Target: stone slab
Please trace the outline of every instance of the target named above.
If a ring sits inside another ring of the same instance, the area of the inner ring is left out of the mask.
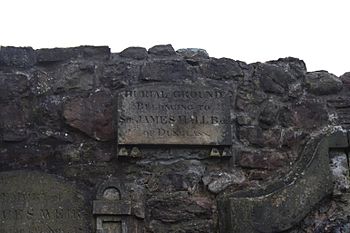
[[[84,233],[91,232],[89,213],[89,207],[86,203],[82,194],[75,188],[71,185],[56,177],[44,173],[29,171],[14,171],[10,172],[4,172],[0,173],[0,233],[42,233],[46,232],[63,233]]]
[[[133,144],[160,144],[183,145],[232,145],[232,138],[230,112],[230,102],[232,93],[223,89],[198,85],[151,84],[135,86],[120,91],[118,98],[118,144],[124,145]]]

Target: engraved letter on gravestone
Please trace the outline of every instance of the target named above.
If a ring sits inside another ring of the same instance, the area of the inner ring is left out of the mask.
[[[122,90],[118,96],[118,144],[161,144],[184,145],[232,145],[230,117],[230,97],[232,93],[215,87],[209,87],[198,85],[151,84],[141,86],[137,86]]]
[[[28,171],[15,171],[11,172],[4,172],[0,173],[0,233],[86,233],[91,232],[89,226],[90,226],[88,212],[89,207],[87,207],[83,196],[72,186],[53,176],[43,173]]]

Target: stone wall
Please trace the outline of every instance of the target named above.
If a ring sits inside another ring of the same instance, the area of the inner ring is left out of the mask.
[[[49,184],[38,187],[41,192],[55,193],[55,183],[69,185],[58,190],[74,190],[59,199],[58,206],[66,196],[78,194],[80,216],[70,209],[67,216],[77,217],[76,227],[74,221],[64,222],[63,213],[48,220],[55,227],[61,224],[67,224],[71,227],[57,232],[105,232],[149,232],[197,233],[220,232],[350,232],[349,209],[348,153],[349,147],[347,131],[350,127],[350,72],[338,77],[326,71],[307,72],[305,63],[301,60],[289,57],[263,63],[248,64],[226,58],[211,58],[203,49],[181,49],[175,52],[171,45],[157,45],[148,50],[138,47],[130,47],[119,53],[111,53],[108,47],[83,46],[74,48],[39,49],[8,47],[0,47],[0,172],[0,183],[5,182],[0,188],[0,221],[5,232],[15,232],[17,222],[33,224],[31,216],[35,215],[35,209],[22,212],[5,212],[18,206],[18,201],[10,199],[7,194],[35,192],[25,182],[26,173],[30,182],[50,180]],[[228,149],[219,145],[175,145],[157,144],[120,147],[117,142],[118,133],[117,110],[118,93],[125,88],[152,85],[156,88],[162,85],[205,85],[210,87],[223,86],[231,92],[229,110],[232,142]],[[13,180],[14,187],[10,188],[6,180]],[[10,208],[3,203],[10,200]],[[37,221],[38,227],[46,224]],[[46,207],[38,198],[37,202]]]

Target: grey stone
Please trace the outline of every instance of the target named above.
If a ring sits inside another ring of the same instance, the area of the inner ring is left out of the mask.
[[[80,58],[84,58],[88,59],[95,58],[99,58],[108,59],[110,55],[110,48],[107,46],[79,46],[81,47],[65,48],[43,49],[39,49],[35,51],[37,57],[37,61],[41,63],[48,62],[59,62]]]
[[[265,106],[260,114],[259,119],[259,120],[264,127],[269,127],[273,126],[276,122],[279,110],[280,110],[280,105],[271,99],[266,102]]]
[[[34,50],[30,47],[11,47],[13,46],[5,47],[1,47],[0,45],[0,66],[5,66],[25,68],[29,68],[35,65],[37,61],[36,55]]]
[[[347,72],[345,73],[338,78],[343,82],[344,89],[345,88],[348,90],[350,87],[350,72]]]
[[[152,223],[153,232],[181,232],[183,226],[189,224],[191,225],[186,232],[213,232],[213,222],[210,221],[211,212],[214,208],[213,204],[209,198],[202,196],[190,196],[185,192],[177,192],[173,193],[166,193],[153,196],[147,200],[146,206],[148,206],[147,211],[153,220],[160,222],[156,226]],[[205,219],[210,224],[190,224],[196,222],[198,219],[201,223]]]
[[[182,56],[186,59],[208,59],[209,57],[209,55],[206,50],[198,48],[184,48],[176,51],[176,52]]]
[[[334,189],[333,194],[336,195],[340,195],[345,192],[350,188],[349,171],[348,160],[347,156],[344,152],[330,151],[330,155],[331,161],[330,165],[333,176],[334,184]]]
[[[213,193],[217,194],[221,192],[231,185],[236,185],[241,184],[246,181],[246,178],[242,171],[236,170],[235,169],[232,173],[224,172],[219,172],[211,173],[203,178],[204,185],[208,185],[208,189]]]
[[[0,131],[2,135],[2,140],[6,142],[17,142],[25,140],[27,138],[29,131],[28,127],[30,123],[25,109],[22,104],[17,102],[14,102],[9,104],[0,104],[1,111],[0,112]]]
[[[345,149],[349,147],[348,137],[348,133],[347,132],[342,130],[343,131],[338,131],[332,134],[329,138],[329,147],[333,149],[337,148],[341,148]]]
[[[269,93],[278,94],[282,94],[289,90],[289,86],[295,81],[296,81],[296,77],[293,77],[291,74],[281,67],[274,64],[260,63],[258,63],[254,65],[255,67],[255,71],[254,76],[260,80],[260,84],[262,89],[266,92]]]
[[[263,149],[258,151],[254,150],[247,150],[241,151],[240,157],[237,162],[241,167],[248,168],[259,169],[274,170],[278,168],[283,167],[287,164],[288,164],[288,155],[285,153],[274,150]]]
[[[291,75],[297,79],[300,79],[304,78],[307,71],[306,65],[304,61],[297,58],[291,57],[287,57],[285,58],[281,58],[275,61],[269,61],[266,63],[277,65],[281,67],[285,70],[289,72]]]
[[[121,53],[120,51],[120,56],[125,58],[129,58],[138,60],[142,60],[147,58],[148,56],[147,50],[145,48],[141,47],[128,47],[130,48],[124,49]]]
[[[225,58],[215,59],[217,58],[210,58],[212,59],[205,60],[199,67],[199,68],[204,76],[210,79],[217,80],[236,80],[244,76],[244,73],[242,68],[241,67],[241,63],[237,61],[231,59]]]
[[[0,73],[0,102],[4,102],[17,97],[26,97],[30,95],[30,78],[28,74],[24,73],[18,73],[12,74],[4,73]]]
[[[154,46],[148,50],[148,53],[153,55],[160,56],[172,56],[177,54],[172,46],[173,45],[168,44],[166,45],[158,45]]]
[[[188,68],[187,70],[187,65],[184,61],[176,59],[174,60],[152,60],[144,64],[141,69],[141,73],[140,75],[143,81],[160,81],[171,82],[175,80],[179,80],[177,81],[184,80],[190,78]]]
[[[343,84],[341,80],[336,76],[325,71],[319,71],[315,72],[307,73],[305,82],[307,86],[310,93],[317,95],[324,95],[335,94],[341,91]]]

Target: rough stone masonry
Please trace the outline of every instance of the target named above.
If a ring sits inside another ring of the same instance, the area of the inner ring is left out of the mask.
[[[74,48],[34,49],[27,47],[0,47],[0,233],[229,233],[273,233],[350,232],[349,150],[350,108],[350,72],[338,77],[326,71],[308,72],[302,60],[289,57],[267,62],[250,64],[226,58],[212,58],[203,49],[182,49],[175,51],[171,45],[157,45],[147,50],[140,47],[130,47],[119,53],[111,53],[108,47],[83,46]]]

